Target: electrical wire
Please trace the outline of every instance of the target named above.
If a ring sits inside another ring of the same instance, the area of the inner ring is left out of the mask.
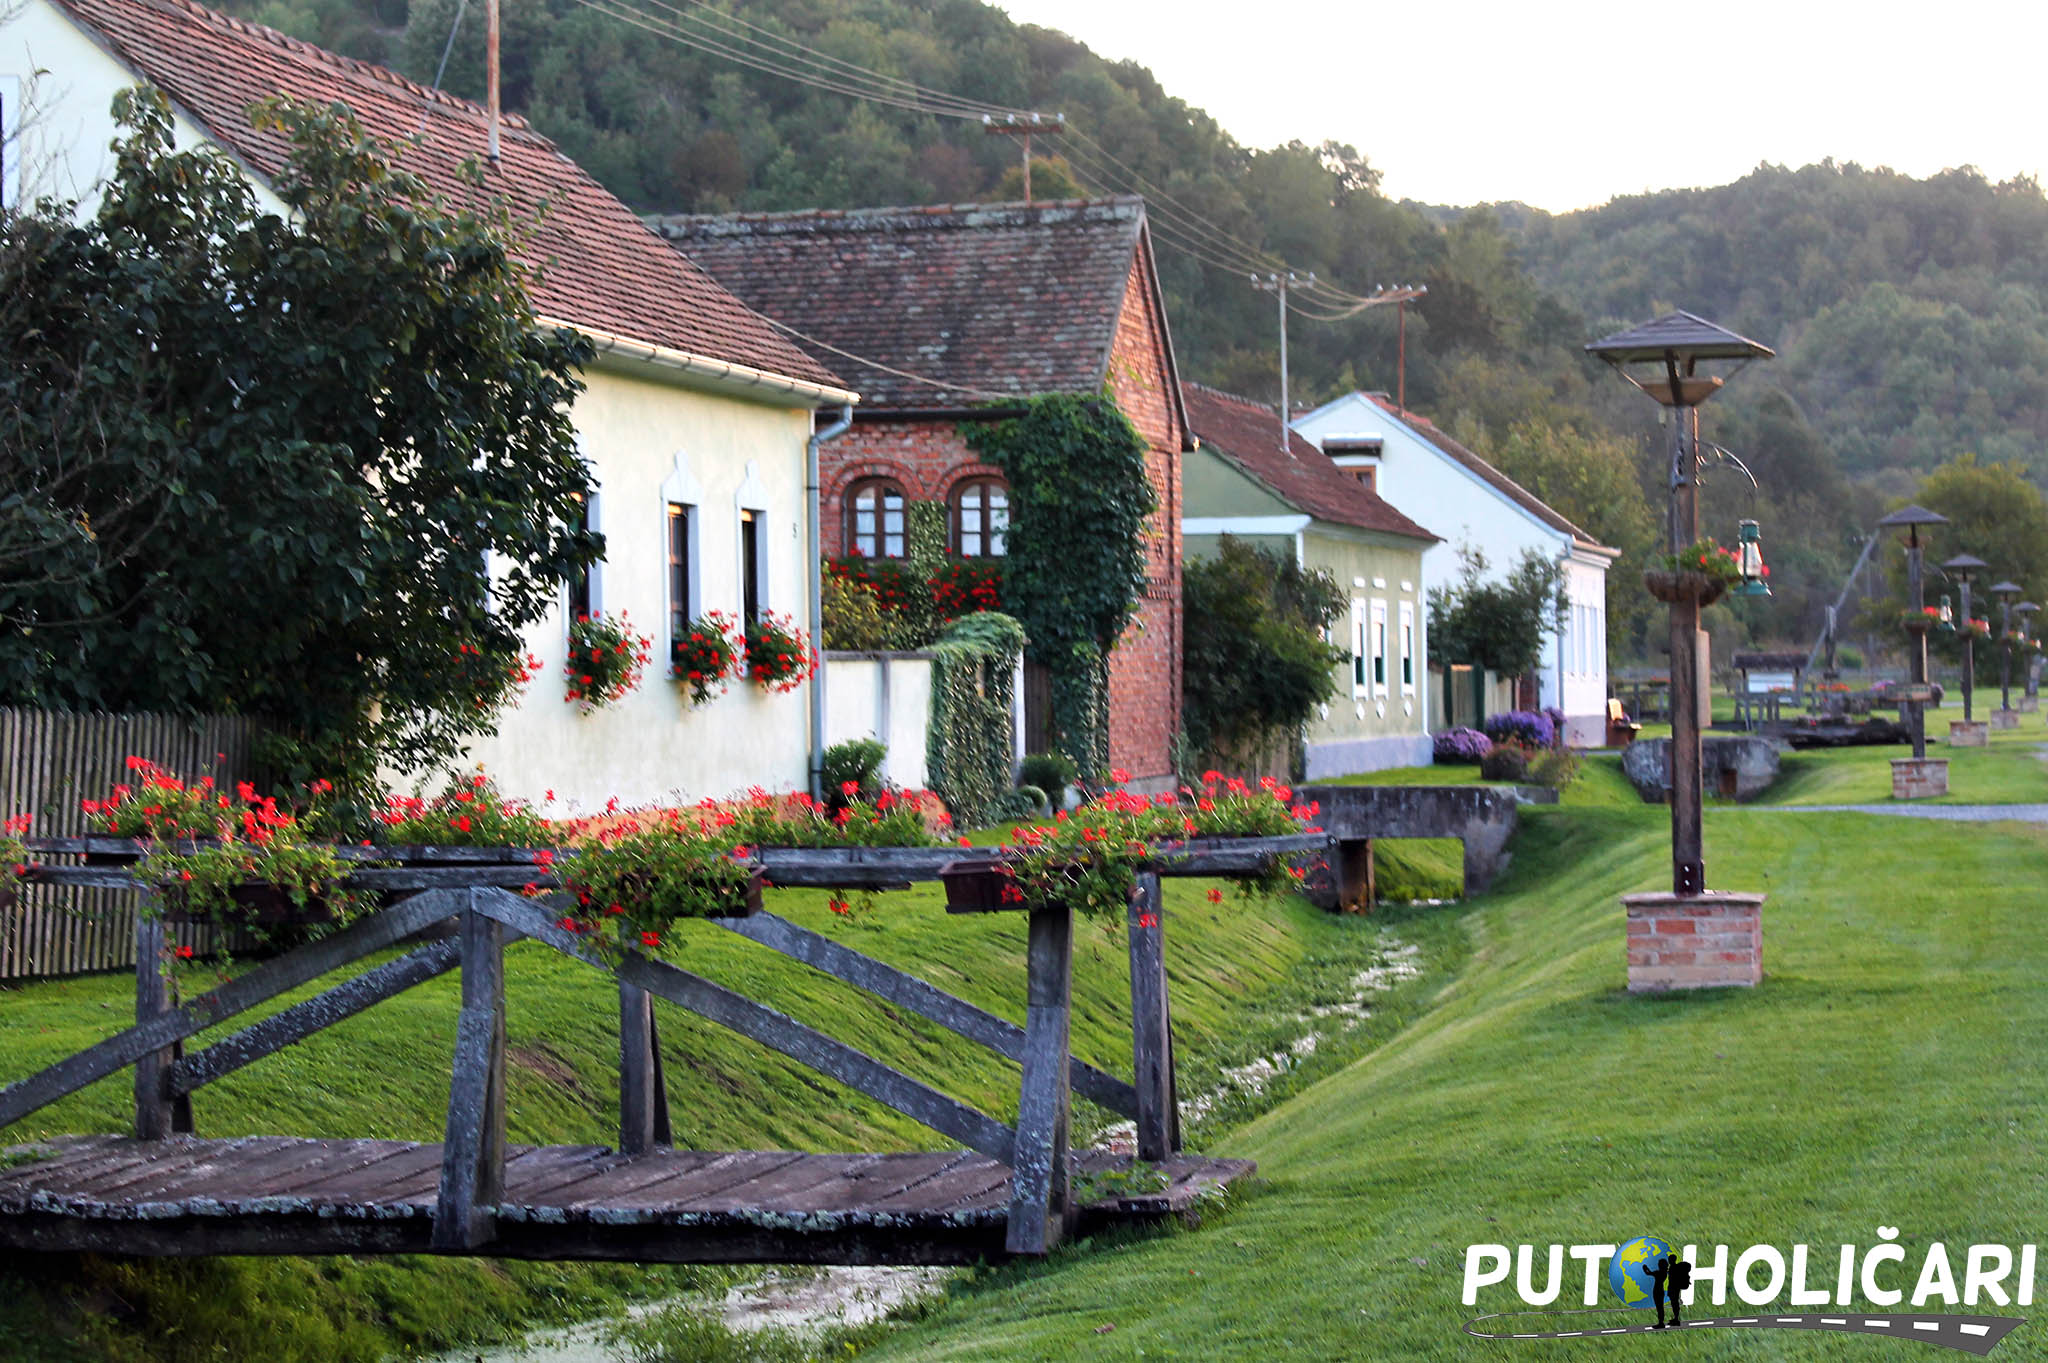
[[[813,88],[928,116],[964,120],[1033,118],[1028,111],[949,94],[821,52],[699,0],[683,0],[687,8],[667,0],[575,0],[580,5],[618,21],[706,53]],[[1148,220],[1161,244],[1213,268],[1255,276],[1294,275],[1280,258],[1248,244],[1193,210],[1080,130],[1067,125],[1059,129],[1070,138],[1068,163],[1078,174],[1110,192],[1133,193],[1146,199]],[[1311,321],[1341,321],[1392,299],[1380,293],[1360,295],[1313,276],[1300,275],[1289,291],[1288,308]],[[651,13],[643,3],[665,13]]]

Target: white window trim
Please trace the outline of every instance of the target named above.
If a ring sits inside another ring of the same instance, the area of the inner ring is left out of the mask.
[[[1417,678],[1420,670],[1414,657],[1416,610],[1413,602],[1403,601],[1398,604],[1399,632],[1396,642],[1399,649],[1399,659],[1405,669],[1400,674],[1399,689],[1402,697],[1414,697],[1417,693]]]
[[[1366,601],[1355,597],[1351,601],[1350,621],[1351,659],[1351,693],[1356,698],[1368,696],[1370,674],[1366,664],[1368,650]]]
[[[768,491],[760,476],[757,461],[749,460],[745,467],[743,481],[735,493],[732,518],[734,563],[738,574],[734,582],[736,613],[740,617],[743,630],[748,623],[744,618],[746,570],[742,512],[753,511],[756,524],[754,566],[758,586],[759,606],[764,614],[772,609],[771,580],[769,569],[769,540]]]
[[[687,572],[690,599],[682,604],[686,621],[695,621],[702,613],[702,567],[703,557],[701,508],[705,498],[702,489],[692,474],[685,454],[678,450],[673,457],[671,472],[662,484],[659,493],[657,529],[661,565],[662,620],[666,621],[675,605],[671,597],[671,582],[668,570],[668,508],[672,505],[684,507],[688,544]]]
[[[1367,639],[1369,663],[1377,663],[1367,667],[1367,682],[1374,699],[1382,699],[1390,693],[1392,678],[1387,665],[1387,601],[1375,597],[1370,603],[1370,621]]]

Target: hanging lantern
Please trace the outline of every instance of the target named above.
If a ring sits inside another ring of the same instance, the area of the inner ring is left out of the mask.
[[[1747,597],[1769,597],[1771,593],[1767,579],[1770,571],[1761,558],[1760,529],[1757,521],[1744,519],[1739,524],[1738,565],[1743,579],[1734,590],[1735,595]]]
[[[1953,632],[1955,628],[1955,618],[1951,598],[1948,594],[1944,594],[1941,600],[1938,619],[1940,629],[1944,632]]]

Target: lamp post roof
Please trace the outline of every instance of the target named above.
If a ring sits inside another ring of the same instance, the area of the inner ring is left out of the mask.
[[[1667,354],[1693,359],[1754,359],[1774,357],[1774,350],[1686,311],[1676,311],[1587,344],[1584,350],[1612,363],[1621,364],[1663,359]]]
[[[2013,607],[2014,613],[2030,613],[2037,612],[2042,609],[2038,604],[2030,601],[2021,601]]]
[[[1959,554],[1944,562],[1941,567],[1960,579],[1967,581],[1972,574],[1989,567],[1985,561],[1967,553]]]
[[[1879,528],[1904,527],[1949,523],[1947,517],[1914,504],[1910,504],[1887,515],[1878,522]]]
[[[1993,593],[2019,595],[2024,589],[2020,584],[2007,580],[1993,585],[1990,589]]]

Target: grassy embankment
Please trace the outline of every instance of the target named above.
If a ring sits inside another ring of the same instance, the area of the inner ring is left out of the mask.
[[[1468,1243],[1613,1243],[1642,1232],[1710,1245],[1756,1243],[1870,1246],[1877,1225],[1899,1226],[1914,1270],[1927,1244],[2038,1242],[2048,1207],[2039,1149],[2048,1137],[2047,940],[2037,929],[2039,886],[2048,875],[2048,829],[2016,824],[1959,825],[1872,816],[1716,806],[1706,814],[1710,884],[1767,890],[1764,985],[1683,997],[1635,998],[1626,995],[1620,894],[1668,884],[1665,812],[1655,807],[1573,807],[1530,810],[1507,877],[1457,916],[1475,945],[1467,970],[1435,995],[1431,1010],[1383,1048],[1219,1143],[1218,1151],[1257,1158],[1264,1184],[1196,1235],[1139,1240],[985,1276],[872,1353],[875,1359],[1468,1359],[1476,1346],[1459,1333],[1462,1254]],[[1962,797],[2048,798],[2048,771],[2010,736],[1987,754],[1957,753],[1955,780]],[[1889,1359],[1899,1346],[1865,1339],[1725,1335],[1693,1341],[1693,1354],[1722,1359]],[[1855,790],[1867,758],[1856,752],[1816,756],[1814,778]],[[1601,1341],[1603,1358],[1669,1354],[1668,1340],[1644,1337]],[[1476,1310],[1514,1310],[1513,1292],[1495,1288]],[[2017,1356],[2042,1357],[2041,1345],[2016,1339]],[[2008,769],[2005,748],[2028,756]]]
[[[518,1324],[602,1315],[622,1301],[721,1281],[715,1272],[450,1260],[225,1260],[128,1264],[60,1257],[0,1259],[0,1357],[14,1363],[69,1359],[339,1363],[507,1337]],[[1168,881],[1169,962],[1185,1086],[1214,1087],[1223,1068],[1282,1050],[1302,1033],[1304,1011],[1352,998],[1351,978],[1380,958],[1380,925],[1324,915],[1300,902],[1209,904],[1204,882]],[[419,988],[202,1091],[194,1101],[202,1135],[273,1134],[439,1140],[459,987],[453,976]],[[678,1144],[700,1148],[905,1149],[943,1144],[934,1134],[773,1054],[658,1002]],[[616,1129],[616,995],[607,978],[531,943],[508,952],[509,1128],[513,1142],[608,1142]],[[690,930],[689,967],[828,1031],[1006,1120],[1015,1118],[1016,1067],[863,994],[710,926]],[[885,896],[866,919],[834,921],[820,892],[771,892],[771,907],[1006,1016],[1022,1017],[1022,921],[1004,916],[948,917],[936,886]],[[119,1028],[132,1004],[131,983],[105,975],[0,990],[0,1076],[20,1077]],[[1077,934],[1075,1052],[1096,1063],[1129,1072],[1128,985],[1122,938],[1085,923]],[[1362,1027],[1333,1030],[1321,1050],[1258,1095],[1229,1090],[1207,1124],[1213,1131],[1270,1105],[1389,1035],[1406,1014],[1398,992]],[[1,1144],[57,1133],[123,1129],[129,1115],[125,1071],[1,1134]],[[1437,978],[1456,965],[1459,937],[1448,921],[1414,926]]]

